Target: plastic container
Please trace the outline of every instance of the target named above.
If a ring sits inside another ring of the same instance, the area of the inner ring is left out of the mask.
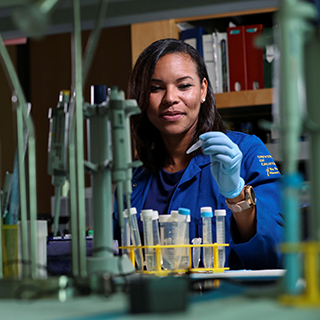
[[[153,213],[152,221],[153,229],[153,241],[154,245],[158,245],[162,244],[160,242],[159,223],[159,214],[157,210],[154,210]],[[161,253],[160,255],[160,261],[161,265],[163,264],[162,255]]]
[[[225,242],[225,222],[226,210],[222,209],[218,210],[215,210],[216,222],[216,233],[217,241],[216,239],[217,244],[224,244]],[[218,248],[218,267],[220,268],[224,268],[225,262],[225,246],[221,246],[219,247]]]
[[[174,222],[176,222],[176,230],[174,230],[174,239],[175,239],[174,243],[178,245],[186,245],[190,244],[189,233],[189,222],[191,221],[190,214],[190,209],[184,208],[179,208],[177,216],[175,212],[172,212],[171,214]],[[175,248],[174,253],[175,251],[174,268],[178,270],[183,269],[184,270],[188,268],[190,259],[189,254],[189,248]]]
[[[141,215],[143,224],[144,246],[152,246],[154,245],[153,226],[153,218],[154,214],[152,209],[145,209],[141,211]],[[155,248],[145,248],[145,255],[146,265],[147,271],[152,271],[156,270]]]
[[[159,217],[160,231],[160,237],[161,245],[173,245],[174,243],[174,239],[173,224],[171,215],[160,215]],[[173,270],[174,268],[174,248],[163,248],[162,251],[162,266],[164,270]]]
[[[203,207],[199,210],[201,211],[202,223],[203,240],[203,244],[212,244],[212,222],[213,212],[211,207]],[[203,257],[204,267],[207,268],[213,268],[213,248],[211,247],[203,247]]]
[[[129,218],[131,223],[131,228],[130,232],[131,236],[131,239],[133,246],[141,246],[141,240],[138,226],[137,217],[137,211],[135,207],[131,207],[133,208],[130,208],[130,214]],[[142,271],[143,269],[143,256],[141,247],[136,249],[134,249],[135,255],[135,259],[137,267],[138,270]],[[128,213],[128,209],[126,209],[125,211],[127,215]]]
[[[130,229],[129,222],[128,213],[127,209],[123,211],[123,230],[121,234],[121,246],[126,247],[126,246],[130,246],[131,242]],[[123,249],[122,251],[124,255],[125,254],[129,255],[129,249]]]
[[[193,254],[192,258],[193,262],[193,268],[198,268],[200,260],[201,247],[194,247],[193,250]],[[195,238],[190,242],[194,245],[200,245],[202,242],[202,238]]]

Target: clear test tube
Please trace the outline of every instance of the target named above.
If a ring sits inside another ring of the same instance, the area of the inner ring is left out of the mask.
[[[123,230],[121,234],[121,246],[125,247],[130,246],[131,243],[130,238],[130,231],[128,215],[127,210],[124,210],[123,213],[123,224],[124,222]],[[125,254],[129,255],[129,249],[123,249],[122,251],[124,255]]]
[[[153,213],[152,221],[153,229],[153,241],[154,245],[158,245],[162,244],[160,242],[159,225],[159,214],[157,210],[154,210]],[[160,252],[160,261],[161,265],[163,264],[162,255]]]
[[[216,222],[216,235],[217,241],[216,239],[217,244],[224,244],[225,242],[225,221],[226,211],[225,209],[221,209],[219,210],[215,210]],[[221,246],[219,247],[218,248],[218,267],[220,268],[224,268],[225,262],[225,246]]]
[[[184,208],[179,208],[178,212],[177,221],[177,226],[176,243],[174,244],[181,245],[189,244],[190,241],[189,236],[189,223],[191,219],[190,218],[190,209]],[[175,253],[175,259],[174,268],[177,269],[187,269],[189,265],[189,249],[187,248],[176,248]]]
[[[172,218],[170,214],[166,214],[164,215],[160,215],[159,217],[160,231],[160,239],[161,245],[167,245],[169,246],[174,244],[174,235]],[[163,248],[162,251],[162,266],[164,270],[173,270],[174,268],[174,248],[170,247],[172,248]]]
[[[212,222],[213,212],[211,207],[203,207],[199,210],[201,211],[202,223],[203,240],[203,244],[212,244]],[[203,247],[203,257],[204,267],[207,268],[212,268],[213,266],[213,248],[211,247]]]
[[[147,246],[153,246],[154,244],[153,229],[153,210],[151,209],[145,209],[141,211],[141,217],[143,224],[144,245]],[[155,249],[153,248],[145,248],[145,255],[146,265],[147,271],[154,271],[156,266],[155,261]]]
[[[131,238],[133,246],[141,246],[141,240],[138,226],[137,217],[137,211],[135,207],[131,207],[133,208],[130,208],[130,216],[127,217],[130,219],[131,225]],[[135,254],[135,260],[137,265],[137,269],[141,271],[143,270],[143,258],[142,249],[138,248],[134,250]],[[128,213],[128,209],[126,209],[125,211],[127,215]]]

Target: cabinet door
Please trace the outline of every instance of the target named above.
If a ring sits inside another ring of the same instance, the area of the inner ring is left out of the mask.
[[[153,42],[160,39],[165,38],[174,38],[179,39],[179,30],[175,22],[172,18],[171,20],[164,20],[133,24],[131,26],[131,35],[132,57],[132,66],[140,54],[145,48]]]

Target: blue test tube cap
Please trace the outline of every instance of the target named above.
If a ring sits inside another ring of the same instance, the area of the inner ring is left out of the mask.
[[[179,214],[186,215],[190,215],[191,214],[191,210],[186,208],[179,208],[178,211]]]
[[[200,212],[201,210],[201,217],[213,217],[213,211],[211,207],[201,207]]]

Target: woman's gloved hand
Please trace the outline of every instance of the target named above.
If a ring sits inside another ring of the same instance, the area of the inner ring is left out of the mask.
[[[235,198],[240,194],[244,186],[244,180],[240,176],[240,170],[242,158],[242,154],[238,146],[229,139],[228,136],[221,132],[208,132],[200,135],[199,139],[205,142],[202,146],[204,153],[210,155],[211,161],[211,172],[218,185],[220,193],[227,198]]]

